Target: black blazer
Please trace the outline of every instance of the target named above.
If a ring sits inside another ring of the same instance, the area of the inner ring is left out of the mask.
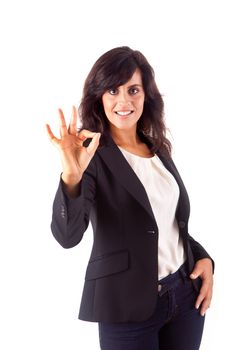
[[[90,220],[92,224],[94,237],[92,249],[86,272],[85,281],[79,314],[80,319],[88,321],[115,322],[142,321],[148,319],[154,311],[157,299],[158,281],[158,229],[147,194],[141,182],[109,134],[106,134],[105,146],[98,148],[83,176],[81,183],[81,194],[76,198],[70,198],[65,192],[62,181],[60,183],[54,201],[51,227],[54,237],[65,248],[70,248],[78,244],[81,240]],[[165,166],[175,178],[179,186],[180,194],[176,213],[176,217],[183,242],[190,273],[198,259],[210,257],[203,247],[188,234],[188,222],[190,210],[188,195],[181,178],[172,159],[159,152],[157,154]]]

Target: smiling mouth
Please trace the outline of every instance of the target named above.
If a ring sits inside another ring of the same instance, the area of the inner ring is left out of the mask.
[[[120,116],[127,116],[133,113],[133,111],[131,110],[127,111],[116,111],[115,113]]]

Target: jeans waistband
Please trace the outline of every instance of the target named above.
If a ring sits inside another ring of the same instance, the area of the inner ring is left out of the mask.
[[[187,279],[189,275],[188,270],[187,262],[185,262],[185,263],[181,265],[179,269],[175,272],[169,275],[158,281],[158,292],[159,296],[161,296],[171,289],[175,288],[176,287],[181,283],[184,283]]]

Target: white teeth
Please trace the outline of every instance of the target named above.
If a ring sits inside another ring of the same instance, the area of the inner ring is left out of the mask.
[[[131,114],[131,111],[117,111],[116,113],[119,115],[124,116]]]

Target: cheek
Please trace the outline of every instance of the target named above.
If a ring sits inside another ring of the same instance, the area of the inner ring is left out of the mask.
[[[142,109],[144,105],[144,97],[142,96],[141,96],[137,97],[137,99],[135,101],[136,106],[137,104],[137,107]]]
[[[108,97],[108,99],[103,97],[102,100],[102,102],[105,112],[109,111],[112,107],[113,103],[112,102]]]

